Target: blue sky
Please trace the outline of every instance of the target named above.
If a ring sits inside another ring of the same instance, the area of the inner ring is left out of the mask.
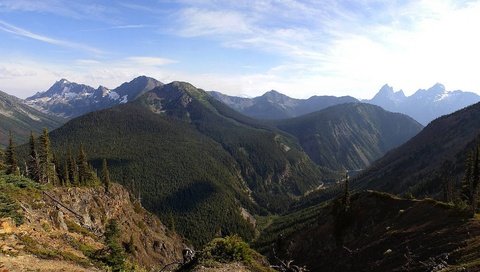
[[[22,97],[44,90],[61,78],[94,86],[102,85],[113,88],[140,75],[152,76],[165,83],[175,80],[188,81],[205,90],[215,90],[234,95],[253,96],[274,89],[294,97],[308,97],[312,95],[350,95],[362,98],[372,97],[383,84],[387,83],[410,94],[420,88],[427,88],[440,81],[448,88],[480,92],[480,78],[477,67],[480,62],[480,38],[478,34],[480,23],[480,1],[435,0],[395,1],[353,0],[346,1],[324,0],[233,1],[225,0],[92,1],[88,0],[0,0],[0,90]]]

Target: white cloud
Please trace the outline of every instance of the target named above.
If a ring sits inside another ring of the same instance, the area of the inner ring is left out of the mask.
[[[34,33],[22,28],[15,26],[4,21],[0,20],[0,30],[9,33],[19,36],[26,37],[35,40],[54,45],[71,48],[79,50],[86,51],[97,54],[103,53],[102,51],[96,48],[86,45],[78,43],[57,39],[42,35]]]
[[[264,0],[253,3],[246,1],[185,1],[189,6],[180,18],[180,34],[189,33],[193,36],[205,36],[219,41],[226,47],[242,49],[246,48],[260,50],[277,55],[284,63],[260,74],[267,76],[269,86],[301,96],[321,92],[340,95],[347,93],[363,98],[370,98],[385,82],[405,90],[408,95],[419,88],[425,88],[439,81],[458,90],[480,91],[480,77],[475,75],[476,66],[480,61],[480,38],[477,34],[480,23],[480,1],[428,0],[399,2],[383,1],[356,1],[351,3],[336,1],[297,1],[293,0],[275,1]],[[244,92],[248,85],[237,74],[238,92]]]
[[[194,8],[188,8],[181,11],[179,15],[181,27],[179,34],[188,37],[192,37],[210,35],[244,34],[252,32],[247,18],[242,14],[238,12],[222,10],[215,11],[215,10],[200,9]]]
[[[113,5],[105,6],[99,4],[94,1],[80,1],[58,0],[0,0],[0,11],[22,11],[52,14],[79,20],[85,20],[83,19],[93,20],[111,23],[118,23],[118,21],[112,18],[112,14],[116,14],[118,12]]]
[[[176,61],[170,59],[164,58],[154,57],[137,56],[133,57],[128,57],[126,60],[131,62],[136,65],[145,66],[161,66],[176,63]]]

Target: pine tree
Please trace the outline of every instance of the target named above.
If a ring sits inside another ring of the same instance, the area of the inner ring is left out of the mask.
[[[344,210],[347,211],[350,209],[350,197],[349,184],[349,180],[348,173],[346,173],[345,176],[345,184],[344,193],[343,202]]]
[[[30,151],[29,156],[27,160],[27,163],[28,177],[33,180],[39,182],[40,180],[39,173],[40,175],[40,168],[38,154],[36,149],[35,138],[33,133],[32,131],[30,137],[29,141]]]
[[[71,148],[68,149],[67,162],[68,174],[69,180],[72,185],[77,186],[79,185],[78,171],[78,167],[75,159],[72,154]]]
[[[109,250],[109,254],[106,259],[106,263],[111,267],[112,271],[123,271],[125,263],[125,253],[123,247],[120,242],[120,230],[117,221],[114,219],[110,219],[106,227],[105,236],[105,241]]]
[[[11,132],[10,131],[9,138],[9,144],[7,148],[5,156],[6,170],[6,174],[16,175],[20,175],[20,172],[17,161],[16,156],[15,148],[13,140],[13,136]]]
[[[70,183],[69,171],[68,160],[66,160],[65,162],[64,160],[62,175],[62,185],[65,186],[70,186],[71,182]]]
[[[83,143],[80,147],[79,152],[77,163],[78,169],[78,173],[79,181],[80,185],[87,185],[87,184],[89,180],[89,167],[86,154],[83,147]]]
[[[4,156],[5,156],[4,152],[0,149],[0,171],[4,170],[6,166],[5,165],[4,160]]]
[[[53,162],[53,154],[51,150],[51,145],[47,129],[45,128],[42,134],[39,139],[40,142],[39,147],[38,155],[40,168],[39,175],[40,179],[39,179],[41,183],[50,183],[55,184],[57,177],[55,169],[55,166]]]
[[[103,158],[102,165],[101,180],[106,192],[108,193],[110,188],[111,181],[110,178],[110,174],[108,169],[107,160]]]

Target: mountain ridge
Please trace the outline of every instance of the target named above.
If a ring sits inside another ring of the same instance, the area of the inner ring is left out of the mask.
[[[53,129],[58,127],[64,123],[64,119],[47,114],[27,105],[20,99],[16,97],[0,91],[0,146],[6,146],[9,138],[9,132],[12,132],[14,139],[13,139],[16,144],[20,144],[26,142],[31,132],[38,134],[44,129],[42,128]]]
[[[56,82],[46,91],[42,92],[38,92],[34,95],[25,99],[27,104],[40,110],[47,112],[66,118],[73,118],[84,114],[90,112],[107,108],[134,100],[146,92],[154,88],[163,84],[155,79],[147,76],[139,76],[128,82],[122,84],[114,89],[109,89],[101,85],[96,89],[90,86],[73,82],[63,79]]]
[[[480,101],[480,96],[472,92],[466,92],[459,90],[447,91],[444,85],[440,83],[436,83],[431,87],[427,89],[420,89],[410,96],[405,96],[402,90],[395,92],[391,86],[385,84],[373,98],[362,100],[364,102],[380,106],[387,110],[394,112],[400,112],[410,116],[425,126],[430,122],[439,117],[451,113]]]
[[[334,97],[336,96],[313,96],[307,99],[298,99],[289,97],[275,90],[271,90],[258,97],[248,98],[230,96],[214,91],[208,93],[213,96],[213,97],[243,114],[253,118],[271,120],[292,118],[312,112],[320,110],[333,105],[351,102],[358,102],[358,100],[352,97],[348,96]]]
[[[307,153],[318,165],[337,171],[353,170],[358,171],[368,166],[374,161],[382,156],[388,151],[402,144],[422,130],[423,126],[410,117],[399,113],[391,113],[378,106],[362,103],[346,103],[329,107],[325,109],[298,117],[274,122],[275,126],[293,135],[299,139],[301,145]]]

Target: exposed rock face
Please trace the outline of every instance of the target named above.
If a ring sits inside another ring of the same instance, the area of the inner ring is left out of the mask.
[[[160,222],[158,218],[144,210],[136,200],[132,201],[129,193],[120,185],[114,184],[107,193],[101,188],[56,188],[48,193],[55,199],[59,201],[72,210],[82,216],[82,220],[76,215],[61,206],[58,213],[64,213],[65,220],[71,220],[91,230],[98,235],[103,235],[105,230],[106,222],[111,219],[116,219],[121,229],[121,239],[124,244],[133,243],[134,250],[132,256],[142,265],[150,267],[163,265],[181,259],[181,254],[183,247],[183,243],[179,236],[169,230]],[[57,210],[60,205],[47,197],[47,203],[53,204]],[[55,227],[63,228],[61,223]]]
[[[102,187],[89,188],[85,187],[67,188],[55,188],[44,191],[35,191],[30,199],[18,199],[24,218],[24,224],[16,226],[14,221],[8,218],[2,218],[0,225],[0,245],[1,252],[6,256],[0,256],[0,268],[4,267],[10,271],[57,271],[98,271],[102,269],[92,260],[92,254],[106,247],[104,240],[105,228],[110,219],[115,219],[120,229],[120,240],[123,245],[128,256],[129,262],[137,264],[148,269],[158,268],[175,261],[181,260],[181,254],[184,247],[182,239],[176,234],[165,227],[158,218],[148,212],[136,201],[132,200],[128,192],[121,186],[113,183],[107,194]]]

